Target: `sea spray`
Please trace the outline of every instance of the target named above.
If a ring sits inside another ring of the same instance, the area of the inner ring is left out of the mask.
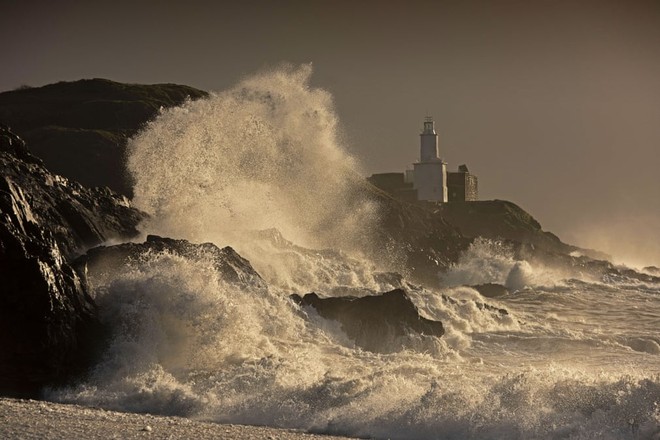
[[[153,216],[147,228],[156,233],[202,241],[233,243],[240,248],[246,231],[276,228],[288,239],[305,246],[352,250],[367,243],[376,212],[373,204],[358,194],[364,182],[355,159],[348,154],[341,143],[331,95],[324,90],[310,86],[311,65],[283,67],[247,78],[229,90],[163,112],[129,143],[128,168],[135,182],[135,205]]]
[[[479,237],[473,241],[465,252],[461,254],[457,262],[449,267],[440,277],[440,285],[447,287],[452,287],[464,285],[474,285],[488,283],[495,283],[503,285],[511,292],[523,289],[527,286],[553,286],[563,283],[567,275],[556,269],[551,269],[537,262],[533,264],[527,261],[516,259],[514,251],[511,244],[504,241],[488,239]]]

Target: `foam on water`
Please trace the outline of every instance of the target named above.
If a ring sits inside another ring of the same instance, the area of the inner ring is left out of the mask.
[[[614,280],[572,280],[551,270],[520,261],[501,243],[478,239],[444,278],[442,291],[431,291],[410,285],[395,274],[384,273],[361,255],[378,209],[359,195],[360,176],[354,160],[342,149],[329,93],[309,86],[310,66],[272,70],[245,80],[228,91],[164,112],[130,143],[129,167],[135,179],[136,205],[152,214],[143,231],[236,247],[266,279],[270,287],[228,284],[204,258],[190,259],[167,253],[151,253],[116,271],[114,275],[91,280],[102,321],[111,328],[111,340],[98,365],[80,385],[49,391],[50,398],[120,410],[172,414],[223,422],[261,424],[359,436],[408,439],[650,439],[660,435],[660,369],[657,330],[660,326],[660,306],[654,284],[642,289]],[[321,318],[311,309],[297,307],[288,298],[289,293],[315,291],[331,295],[364,295],[404,286],[424,317],[442,320],[447,333],[440,339],[417,334],[386,341],[387,349],[377,353],[357,349],[337,323]],[[468,284],[505,283],[512,293],[497,299],[484,299]]]
[[[442,319],[448,330],[446,338],[410,337],[408,341],[392,341],[393,351],[384,355],[356,349],[336,324],[316,316],[307,316],[280,292],[252,287],[239,288],[223,281],[208,262],[163,253],[150,255],[117,273],[115,278],[95,287],[102,320],[113,327],[112,343],[91,375],[81,386],[53,391],[50,398],[114,409],[185,416],[232,423],[264,424],[333,433],[398,438],[513,438],[649,438],[659,426],[660,379],[632,365],[598,372],[577,362],[566,364],[549,357],[533,365],[533,349],[511,339],[535,336],[539,342],[548,335],[531,334],[512,317],[504,320],[475,306],[474,291],[454,289],[455,303],[424,290],[413,293],[425,316]]]

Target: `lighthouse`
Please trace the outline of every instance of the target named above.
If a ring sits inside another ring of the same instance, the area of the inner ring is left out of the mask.
[[[418,200],[441,202],[448,202],[447,179],[447,163],[442,160],[439,155],[438,142],[438,136],[435,130],[433,118],[428,115],[424,121],[423,129],[420,135],[420,158],[419,162],[414,163],[413,184],[415,190],[417,190]]]

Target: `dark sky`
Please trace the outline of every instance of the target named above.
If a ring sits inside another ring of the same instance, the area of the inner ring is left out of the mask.
[[[419,132],[424,115],[433,114],[440,135],[441,153],[452,169],[465,162],[479,178],[482,199],[510,199],[529,211],[548,229],[570,242],[603,249],[635,264],[660,264],[660,1],[537,1],[299,1],[171,2],[137,1],[125,2],[0,0],[0,90],[9,90],[24,84],[35,86],[63,80],[97,77],[136,83],[178,82],[207,90],[224,90],[245,75],[285,62],[314,64],[313,84],[331,91],[345,133],[347,148],[361,161],[367,173],[402,170],[418,156]]]

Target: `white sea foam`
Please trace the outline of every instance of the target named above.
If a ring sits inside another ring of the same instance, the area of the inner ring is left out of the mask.
[[[478,237],[460,257],[458,262],[449,268],[441,277],[441,285],[448,287],[464,285],[473,285],[489,283],[495,283],[503,285],[510,291],[522,290],[527,287],[538,286],[553,287],[559,285],[563,285],[567,274],[538,264],[533,265],[526,261],[515,259],[513,251],[510,246],[504,242]]]
[[[275,425],[342,434],[398,438],[603,438],[624,439],[633,434],[650,436],[658,426],[659,378],[636,368],[616,368],[598,373],[579,362],[561,363],[561,357],[547,358],[548,353],[587,347],[582,344],[574,346],[571,337],[528,332],[512,318],[503,319],[476,306],[474,292],[464,288],[448,292],[456,297],[451,302],[424,290],[412,292],[424,315],[442,319],[449,331],[444,338],[412,337],[405,345],[388,354],[369,353],[355,348],[336,323],[312,316],[308,317],[280,293],[256,288],[241,289],[224,282],[207,261],[186,259],[166,253],[153,254],[121,270],[104,285],[97,284],[97,300],[102,319],[114,329],[111,344],[89,379],[79,386],[51,392],[51,398],[114,409],[187,416],[226,422]],[[595,354],[605,355],[605,347],[595,347]],[[639,360],[652,355],[639,351]],[[483,337],[472,340],[475,331]]]

